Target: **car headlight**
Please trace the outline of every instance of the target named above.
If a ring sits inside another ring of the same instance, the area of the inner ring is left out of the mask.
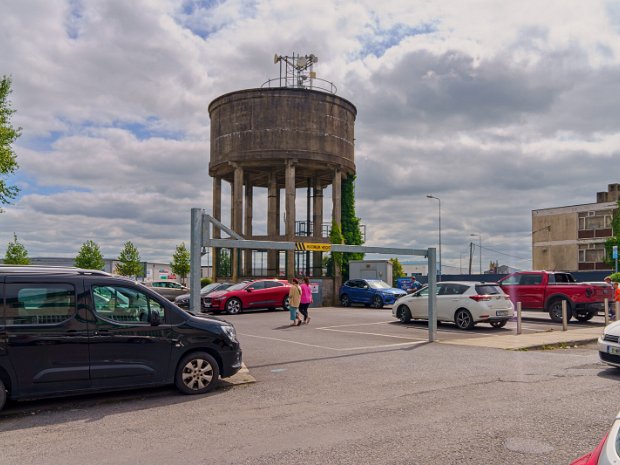
[[[222,327],[223,332],[228,336],[228,338],[233,342],[238,343],[238,341],[236,337],[236,332],[235,328],[231,325],[227,325]]]

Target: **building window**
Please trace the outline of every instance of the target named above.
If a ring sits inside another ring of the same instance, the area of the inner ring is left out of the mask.
[[[604,244],[589,244],[585,245],[579,245],[579,263],[596,263],[603,262],[605,257],[605,253]]]

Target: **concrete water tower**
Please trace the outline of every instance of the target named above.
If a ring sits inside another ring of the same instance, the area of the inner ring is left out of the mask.
[[[355,174],[354,149],[354,128],[356,109],[352,103],[336,95],[335,85],[316,77],[312,66],[319,60],[313,55],[300,56],[275,56],[274,62],[280,65],[280,76],[263,84],[261,88],[241,90],[223,95],[213,100],[209,106],[211,122],[211,139],[209,173],[213,180],[213,217],[222,220],[222,180],[231,184],[231,229],[249,240],[288,241],[318,243],[329,243],[329,236],[324,224],[341,223],[341,178]],[[264,276],[279,276],[284,262],[287,278],[301,273],[317,277],[321,274],[322,252],[290,252],[268,251]],[[254,188],[267,188],[267,236],[255,236],[252,229]],[[232,264],[232,279],[255,275],[256,265],[252,260],[257,254],[246,250],[240,255],[233,249]],[[295,203],[298,188],[306,188],[307,213],[305,221],[297,221]],[[324,219],[323,191],[331,185],[332,218]],[[282,189],[285,193],[283,212],[280,201]],[[214,230],[214,237],[220,237],[220,231]],[[286,260],[280,260],[281,253],[286,253]],[[280,218],[284,219],[282,229]]]

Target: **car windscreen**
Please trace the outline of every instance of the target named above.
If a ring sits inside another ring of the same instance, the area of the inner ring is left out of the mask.
[[[243,283],[238,283],[233,285],[227,289],[228,291],[241,290],[248,286],[251,283],[245,282],[241,282]]]
[[[483,285],[475,285],[476,291],[479,295],[496,295],[503,294],[502,290],[499,286],[495,285],[490,285],[487,284]]]
[[[371,281],[368,281],[368,283],[371,288],[378,289],[387,288],[391,288],[391,286],[387,283],[383,281],[375,280]]]
[[[205,286],[201,289],[201,293],[204,293],[209,292],[218,287],[219,285],[219,283],[212,283]]]

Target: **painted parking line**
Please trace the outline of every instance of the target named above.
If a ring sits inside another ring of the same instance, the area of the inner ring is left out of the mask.
[[[239,333],[239,335],[249,337],[260,339],[282,342],[294,344],[308,347],[338,351],[344,351],[365,350],[370,349],[385,348],[423,344],[427,342],[426,340],[411,340],[411,338],[400,338],[403,339],[409,339],[409,342],[396,343],[390,344],[385,344],[366,346],[351,347],[339,348],[315,344],[304,343],[299,341],[277,338],[263,336],[253,335],[245,333]],[[363,333],[357,333],[360,334],[365,334]],[[365,333],[369,334],[373,333]]]

